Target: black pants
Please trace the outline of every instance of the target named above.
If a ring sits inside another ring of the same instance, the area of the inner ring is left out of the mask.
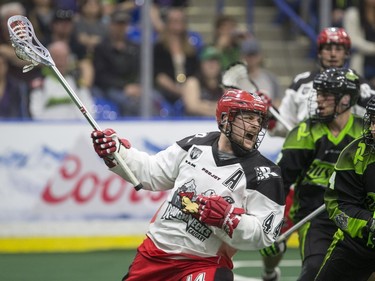
[[[302,267],[301,272],[297,280],[300,281],[314,281],[315,278],[323,262],[328,249],[333,239],[333,236],[337,229],[336,225],[330,220],[327,218],[318,217],[313,219],[308,223],[307,223],[299,229],[299,236],[300,250],[302,261]]]
[[[375,270],[375,250],[368,249],[368,253],[356,251],[346,240],[335,239],[331,246],[326,259],[319,272],[315,280],[318,281],[350,281],[354,280],[359,281],[367,281],[370,276]]]

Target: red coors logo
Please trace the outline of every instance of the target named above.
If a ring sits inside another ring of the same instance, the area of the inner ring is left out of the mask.
[[[43,201],[50,204],[58,204],[68,200],[72,200],[79,204],[86,204],[98,197],[103,202],[107,204],[113,203],[119,200],[124,200],[124,197],[129,197],[126,199],[134,203],[140,203],[146,199],[156,202],[165,200],[166,192],[137,192],[132,185],[120,177],[114,174],[109,175],[104,178],[99,173],[93,172],[83,172],[81,160],[76,156],[72,155],[68,155],[64,160],[59,170],[58,176],[50,180],[43,191],[42,196]],[[62,182],[70,188],[64,188],[65,192],[62,192],[58,184]]]

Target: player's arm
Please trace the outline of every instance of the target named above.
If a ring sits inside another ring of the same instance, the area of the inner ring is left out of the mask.
[[[214,229],[215,234],[221,237],[227,244],[236,249],[249,250],[257,250],[271,245],[280,233],[285,205],[285,200],[279,166],[269,167],[272,174],[269,179],[254,184],[252,188],[246,189],[242,202],[236,202],[236,206],[221,199],[202,198],[199,202],[199,219],[207,224],[218,227],[218,230]]]
[[[278,108],[278,112],[279,114],[287,124],[291,124],[289,125],[294,126],[298,123],[297,114],[298,116],[298,110],[297,106],[298,106],[295,101],[296,99],[297,93],[293,88],[289,88],[287,89],[286,89],[284,97],[282,99]],[[280,122],[276,122],[274,128],[270,129],[269,131],[270,135],[275,136],[285,137],[288,133],[289,132],[287,128]]]
[[[360,147],[364,148],[364,143],[358,140],[353,142],[341,153],[332,176],[330,180],[330,184],[325,193],[325,202],[329,216],[336,224],[339,228],[353,238],[362,239],[366,240],[364,244],[371,243],[374,247],[375,241],[371,241],[375,235],[368,235],[375,232],[374,210],[372,206],[375,199],[373,184],[375,180],[375,168],[374,163],[368,165],[365,161],[361,161],[362,165],[357,165],[359,158],[364,156],[358,154],[364,151],[359,149]]]
[[[366,106],[368,102],[375,94],[375,90],[371,88],[369,83],[368,82],[361,79],[360,92],[360,94],[357,103],[360,106],[364,108],[366,108]]]
[[[279,235],[281,230],[285,208],[285,198],[281,176],[281,172],[279,166],[271,166],[270,169],[272,176],[267,179],[251,184],[253,187],[256,183],[257,186],[246,190],[248,192],[244,200],[245,213],[233,235],[233,247],[241,249],[252,250],[260,250],[273,244]]]
[[[284,191],[286,195],[288,194],[290,189],[291,185],[296,183],[297,179],[301,177],[306,169],[308,168],[312,161],[315,148],[314,142],[312,138],[308,123],[302,122],[290,132],[285,140],[282,150],[280,154],[279,160],[277,164],[280,166],[284,185]]]
[[[129,180],[127,176],[116,162],[112,155],[116,151],[118,152],[135,176],[141,180],[144,189],[151,190],[165,190],[173,188],[175,179],[176,179],[178,173],[179,165],[186,153],[176,144],[173,145],[155,155],[149,155],[136,149],[131,146],[130,142],[125,139],[121,139],[117,137],[116,132],[112,129],[107,129],[102,132],[100,131],[94,131],[92,134],[92,138],[95,151],[104,161],[111,171],[117,174],[127,180]]]

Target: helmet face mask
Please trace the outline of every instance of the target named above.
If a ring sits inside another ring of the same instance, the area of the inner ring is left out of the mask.
[[[372,126],[375,129],[375,98],[371,98],[367,104],[366,108],[366,112],[364,116],[363,123],[363,131],[365,142],[365,143],[373,148],[375,148],[375,130],[373,132],[372,130]]]
[[[359,77],[353,70],[346,68],[331,68],[325,70],[317,75],[314,79],[313,84],[313,88],[317,91],[309,97],[309,114],[311,119],[324,123],[330,123],[339,115],[348,110],[357,102],[359,96],[360,88]],[[326,109],[323,107],[330,101],[329,96],[334,96],[334,109],[331,114],[327,114]],[[324,99],[324,106],[322,107],[319,102],[319,99]]]
[[[249,152],[253,149],[257,149],[260,145],[264,137],[268,123],[267,117],[268,113],[268,109],[262,100],[258,95],[245,91],[237,89],[227,89],[217,104],[216,117],[220,131],[226,135],[230,141],[234,152],[238,156],[242,156]],[[252,147],[249,147],[249,142],[253,143]]]

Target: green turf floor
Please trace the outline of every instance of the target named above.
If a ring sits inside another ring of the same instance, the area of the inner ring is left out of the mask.
[[[0,254],[0,280],[3,281],[120,281],[122,277],[125,273],[135,254],[135,251],[103,251],[97,252],[75,253],[25,254]],[[258,252],[238,252],[235,258],[235,262],[238,267],[234,270],[236,277],[236,281],[243,281],[247,280],[251,281],[260,280],[261,267],[261,260]],[[288,249],[281,266],[282,272],[282,277],[281,281],[288,281],[295,280],[299,272],[300,268],[299,256],[296,249]]]

